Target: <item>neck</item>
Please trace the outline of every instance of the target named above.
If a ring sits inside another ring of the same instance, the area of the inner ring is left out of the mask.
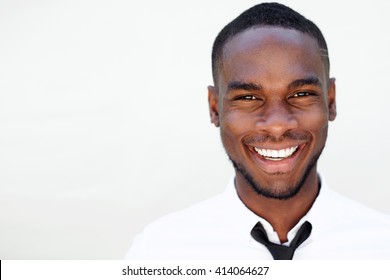
[[[238,172],[236,172],[236,187],[238,195],[247,208],[256,214],[269,222],[277,233],[281,242],[286,242],[288,233],[300,220],[309,210],[317,197],[319,189],[319,181],[315,166],[306,179],[300,191],[294,196],[288,199],[282,200],[266,197],[258,194]]]

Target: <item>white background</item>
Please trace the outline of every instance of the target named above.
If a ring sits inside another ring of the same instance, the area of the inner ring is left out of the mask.
[[[207,85],[212,83],[210,62],[211,48],[214,38],[223,26],[258,1],[211,1],[39,0],[0,0],[0,259],[122,259],[136,234],[148,223],[164,214],[183,208],[223,190],[233,171],[221,145],[218,132],[209,122],[207,103]],[[331,125],[328,143],[320,163],[321,169],[332,188],[380,211],[390,214],[390,190],[387,178],[390,134],[389,101],[390,60],[389,5],[387,1],[320,1],[292,0],[282,2],[296,9],[319,25],[328,41],[331,63],[331,74],[337,78],[338,117]]]

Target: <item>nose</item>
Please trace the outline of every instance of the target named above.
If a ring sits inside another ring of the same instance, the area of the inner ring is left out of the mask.
[[[287,103],[280,100],[276,101],[272,101],[265,105],[259,115],[260,117],[256,124],[258,129],[278,139],[282,136],[288,131],[294,129],[298,128],[298,121]]]

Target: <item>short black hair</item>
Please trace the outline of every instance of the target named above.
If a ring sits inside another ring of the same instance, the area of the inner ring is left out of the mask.
[[[239,33],[256,26],[276,26],[297,30],[314,38],[317,42],[321,50],[326,71],[329,75],[330,62],[329,61],[327,44],[323,35],[319,28],[312,22],[294,10],[284,5],[277,3],[263,3],[254,6],[245,11],[223,28],[215,39],[212,51],[212,71],[215,84],[218,78],[218,69],[221,65],[222,59],[223,49],[226,43],[233,37]]]

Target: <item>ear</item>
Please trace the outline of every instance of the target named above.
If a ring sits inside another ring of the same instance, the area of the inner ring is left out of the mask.
[[[212,123],[217,127],[219,127],[219,121],[218,102],[218,90],[213,86],[208,86],[208,96],[209,110],[211,123]]]
[[[328,94],[328,108],[329,114],[328,118],[330,122],[331,121],[335,120],[337,114],[336,105],[336,91],[335,78],[331,78],[329,81]]]

